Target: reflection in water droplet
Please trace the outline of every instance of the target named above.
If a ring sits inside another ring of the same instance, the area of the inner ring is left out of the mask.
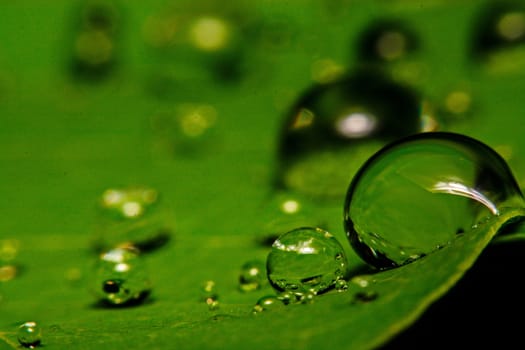
[[[145,264],[137,250],[130,248],[116,248],[101,254],[99,258],[95,263],[93,275],[91,278],[90,287],[93,294],[102,301],[110,305],[126,305],[141,302],[148,296],[151,290],[151,285]]]
[[[245,263],[241,268],[239,279],[239,287],[241,291],[245,292],[249,292],[254,291],[260,289],[264,285],[267,280],[266,275],[266,270],[264,262],[257,260],[253,260]]]
[[[263,296],[258,300],[253,308],[252,313],[254,314],[258,314],[264,311],[271,311],[275,310],[284,309],[285,306],[283,302],[275,296]]]
[[[17,338],[19,342],[23,347],[30,348],[35,348],[41,344],[42,331],[40,325],[32,321],[28,321],[30,322],[26,322],[19,326],[17,334]]]
[[[311,195],[329,198],[342,197],[349,178],[370,155],[386,143],[395,139],[422,131],[421,108],[422,102],[417,93],[405,86],[395,83],[379,73],[360,71],[332,83],[315,85],[303,94],[289,111],[279,142],[279,156],[278,183],[283,187]]]
[[[378,268],[395,267],[412,261],[446,245],[456,238],[458,229],[468,231],[488,218],[498,214],[505,207],[519,208],[524,205],[522,194],[507,164],[494,150],[479,141],[463,135],[443,132],[416,134],[388,145],[374,155],[359,171],[353,179],[348,190],[344,210],[344,225],[349,239],[355,251],[368,263]]]
[[[108,188],[102,195],[99,202],[97,224],[93,239],[93,244],[96,250],[100,252],[116,247],[135,246],[143,252],[149,252],[162,246],[168,242],[171,237],[172,219],[166,204],[161,202],[160,196],[156,190],[148,187],[132,186],[123,188]]]
[[[267,258],[267,275],[271,284],[278,292],[287,291],[297,295],[303,296],[309,293],[318,294],[325,292],[333,288],[337,280],[344,278],[347,270],[347,261],[342,247],[336,239],[329,233],[318,228],[305,227],[295,229],[283,234],[275,241]]]
[[[385,61],[392,61],[400,59],[410,53],[415,51],[419,46],[419,41],[415,33],[408,24],[401,21],[388,19],[380,19],[372,22],[363,30],[359,38],[357,47],[358,57],[362,62]]]

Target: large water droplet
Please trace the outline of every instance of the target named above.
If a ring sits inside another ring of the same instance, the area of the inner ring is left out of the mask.
[[[378,73],[359,71],[337,81],[313,86],[304,93],[290,109],[279,142],[279,158],[278,181],[280,186],[314,196],[338,198],[342,197],[348,181],[348,177],[353,175],[366,159],[386,143],[401,137],[416,133],[422,130],[421,110],[421,101],[417,93],[408,87],[395,82]]]
[[[99,215],[93,239],[93,246],[99,251],[105,251],[120,246],[135,246],[143,252],[147,252],[160,247],[167,243],[171,237],[172,218],[166,204],[162,202],[158,192],[153,188],[137,186],[122,188],[111,188],[104,191],[99,202]]]
[[[41,327],[36,322],[30,321],[26,322],[19,326],[17,334],[17,338],[19,342],[23,347],[30,348],[35,348],[41,344],[41,340],[42,334]]]
[[[125,305],[132,304],[143,301],[149,294],[151,290],[151,284],[145,264],[137,250],[130,248],[116,248],[101,254],[95,265],[93,275],[91,278],[91,290],[97,298],[110,305]]]
[[[282,234],[273,244],[272,249],[267,258],[267,275],[272,286],[278,291],[287,291],[299,295],[305,295],[309,293],[317,294],[322,293],[334,288],[336,282],[345,276],[347,269],[347,260],[342,247],[335,237],[320,228],[302,227]]]
[[[505,207],[523,208],[524,201],[519,188],[507,164],[493,149],[478,140],[459,134],[443,132],[417,134],[397,141],[383,148],[367,161],[355,176],[349,186],[344,209],[344,226],[351,244],[357,253],[368,263],[378,268],[390,268],[405,264],[432,252],[448,244],[459,234],[468,234],[468,231],[486,219],[499,213]]]

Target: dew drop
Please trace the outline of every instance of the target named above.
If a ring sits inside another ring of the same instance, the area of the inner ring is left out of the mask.
[[[258,314],[264,311],[270,311],[282,309],[286,306],[285,305],[282,300],[275,296],[263,296],[258,300],[253,308],[252,313],[254,314]]]
[[[165,245],[171,238],[172,217],[166,204],[162,202],[158,192],[153,188],[141,186],[131,186],[120,188],[108,188],[101,196],[98,207],[97,225],[92,242],[95,249],[100,252],[117,247],[133,246],[144,252],[152,251]]]
[[[266,268],[264,262],[257,260],[251,260],[242,265],[239,278],[239,287],[241,291],[245,292],[249,292],[254,291],[260,289],[264,285],[267,280],[266,273]]]
[[[364,62],[377,62],[398,60],[411,53],[417,50],[419,46],[419,40],[413,29],[407,24],[401,21],[393,19],[378,19],[370,23],[362,32],[359,37],[357,45],[358,59]]]
[[[491,217],[497,215],[506,207],[521,208],[524,204],[524,199],[508,165],[492,148],[477,140],[464,135],[445,132],[434,132],[409,136],[385,146],[366,162],[354,177],[348,190],[344,208],[344,226],[349,240],[355,251],[368,263],[378,268],[390,268],[408,263],[445,246],[458,237],[457,231],[460,227],[467,235],[469,230]]]
[[[94,267],[94,272],[90,284],[92,293],[103,302],[109,305],[128,305],[141,302],[150,294],[151,288],[151,284],[145,263],[137,250],[132,248],[116,248],[101,254]]]
[[[335,237],[320,228],[308,227],[302,227],[290,231],[283,234],[275,241],[267,258],[267,276],[273,288],[279,292],[287,291],[297,295],[304,295],[308,293],[319,294],[327,291],[335,286],[336,281],[344,277],[347,270],[347,261],[342,247]],[[344,258],[335,259],[336,255]]]
[[[40,325],[33,321],[29,321],[20,325],[18,329],[17,336],[19,342],[23,347],[30,348],[34,348],[40,345],[41,341],[42,333]]]
[[[279,165],[277,182],[281,187],[314,196],[339,199],[343,196],[348,180],[348,176],[354,174],[364,161],[387,142],[421,131],[422,127],[421,112],[421,100],[417,93],[408,87],[395,82],[377,72],[361,70],[353,73],[333,82],[325,84],[316,84],[303,93],[288,112],[280,137],[278,149]]]

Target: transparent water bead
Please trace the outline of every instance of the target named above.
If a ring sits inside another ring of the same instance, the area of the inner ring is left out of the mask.
[[[342,247],[335,237],[328,232],[319,228],[309,227],[302,227],[290,231],[283,234],[275,241],[267,258],[267,274],[269,282],[279,292],[286,291],[300,296],[310,294],[319,294],[334,288],[337,281],[344,278],[347,271],[347,260]]]
[[[42,334],[41,328],[36,322],[31,321],[23,323],[19,326],[17,334],[17,339],[21,345],[27,348],[35,348],[41,344],[41,340]]]
[[[524,205],[523,196],[506,162],[491,148],[478,140],[459,134],[444,132],[434,132],[410,136],[385,146],[366,162],[355,176],[350,184],[344,206],[344,226],[349,240],[355,251],[368,263],[378,268],[391,268],[413,261],[446,245],[459,235],[464,234],[489,217],[497,215],[507,207],[520,208]]]
[[[300,96],[288,112],[280,137],[278,149],[279,165],[276,181],[279,187],[295,190],[304,194],[328,198],[342,198],[347,185],[349,173],[355,172],[364,161],[386,143],[398,138],[422,131],[421,106],[422,101],[417,93],[408,87],[400,84],[379,73],[364,70],[355,72],[336,81],[312,86]]]
[[[101,254],[99,260],[95,263],[94,272],[91,283],[91,289],[95,296],[104,302],[111,305],[119,305],[130,304],[140,302],[149,295],[151,288],[151,284],[145,264],[137,250],[133,248],[116,248]]]
[[[144,186],[129,186],[118,188],[109,188],[101,195],[98,207],[98,219],[93,244],[98,251],[105,251],[120,246],[132,245],[145,252],[158,248],[168,242],[171,236],[172,224],[173,219],[166,204],[162,202],[161,198],[157,190]]]

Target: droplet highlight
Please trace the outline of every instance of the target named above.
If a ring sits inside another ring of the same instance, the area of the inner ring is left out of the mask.
[[[472,228],[509,207],[520,208],[525,203],[518,185],[508,165],[492,148],[478,140],[464,135],[446,132],[429,132],[403,138],[384,147],[366,162],[351,181],[344,204],[344,227],[351,245],[363,260],[379,269],[396,267],[411,262],[447,245],[462,234],[467,234]]]
[[[267,259],[267,273],[268,279],[274,289],[278,292],[289,292],[297,296],[304,296],[311,292],[315,295],[320,294],[334,288],[335,284],[339,279],[343,279],[347,270],[347,260],[342,247],[335,237],[328,232],[319,228],[309,227],[302,227],[282,234],[274,243]]]

